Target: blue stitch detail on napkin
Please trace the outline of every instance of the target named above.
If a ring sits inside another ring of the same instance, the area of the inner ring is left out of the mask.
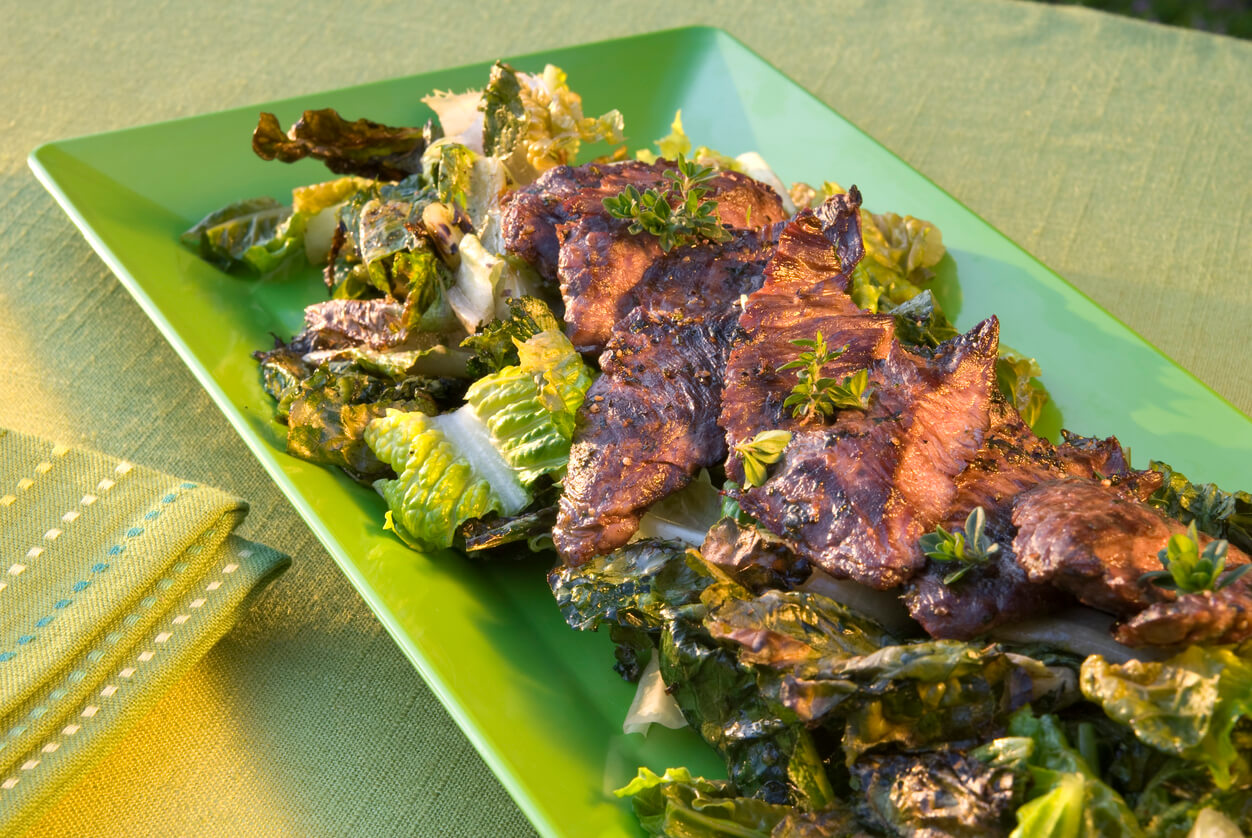
[[[58,609],[62,609],[72,604],[73,600],[67,599],[63,599],[55,603],[54,607]]]
[[[18,638],[19,645],[25,645],[31,642],[36,639],[36,635],[31,635],[27,634],[29,635],[24,635]]]
[[[41,618],[35,623],[36,627],[40,628],[45,627],[55,619],[52,615],[48,615]]]
[[[92,566],[91,569],[93,572],[98,573],[102,572],[108,569],[110,565],[104,562],[99,562]]]
[[[126,537],[131,538],[137,537],[144,532],[144,528],[140,527],[132,527],[126,532]]]
[[[6,651],[7,652],[0,653],[0,662],[6,662],[14,657],[15,657],[15,653]]]
[[[162,497],[161,500],[162,502],[167,504],[172,503],[178,498],[173,492]]]
[[[80,580],[73,585],[72,588],[75,592],[80,592],[88,587],[92,583],[88,580]]]
[[[107,551],[109,555],[120,555],[125,549],[124,545],[114,545]]]

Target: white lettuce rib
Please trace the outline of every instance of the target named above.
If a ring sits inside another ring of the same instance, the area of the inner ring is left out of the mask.
[[[530,495],[522,485],[516,473],[493,445],[488,430],[470,405],[466,404],[455,411],[435,417],[434,422],[452,444],[456,451],[468,460],[473,469],[485,479],[502,502],[504,515],[513,515],[521,511],[530,501]]]

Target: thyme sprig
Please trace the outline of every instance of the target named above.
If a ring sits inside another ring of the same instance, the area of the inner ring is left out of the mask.
[[[794,418],[819,415],[828,419],[838,408],[867,409],[870,394],[867,370],[862,369],[839,381],[821,376],[822,367],[839,357],[848,349],[848,345],[832,350],[828,348],[825,338],[819,329],[813,339],[802,339],[790,341],[793,345],[803,350],[796,359],[777,368],[778,372],[796,369],[798,382],[783,403],[783,407],[790,407]]]
[[[1160,587],[1180,593],[1196,593],[1204,591],[1218,591],[1228,586],[1252,569],[1252,564],[1246,564],[1228,572],[1224,572],[1228,553],[1228,542],[1220,539],[1212,541],[1200,550],[1196,524],[1193,520],[1189,525],[1186,533],[1171,536],[1166,546],[1157,553],[1164,570],[1145,573],[1140,578],[1141,582],[1156,584]]]
[[[759,433],[750,440],[735,445],[734,450],[742,458],[745,475],[745,486],[754,487],[763,485],[768,476],[766,467],[775,463],[781,458],[784,450],[791,440],[793,435],[788,431],[771,430]]]
[[[1000,546],[984,534],[986,515],[982,506],[973,509],[966,518],[963,531],[948,532],[941,525],[937,525],[935,531],[922,536],[919,543],[924,554],[935,561],[960,563],[960,567],[946,575],[943,581],[946,586],[956,582],[975,566],[986,563],[999,552]]]
[[[680,153],[676,161],[676,168],[665,172],[663,176],[667,183],[663,191],[654,187],[641,193],[634,185],[628,185],[616,196],[604,198],[602,202],[611,217],[632,221],[627,230],[632,234],[646,232],[656,237],[663,251],[690,244],[701,238],[717,242],[728,241],[731,236],[716,213],[717,201],[702,200],[710,190],[705,184],[715,176],[714,169],[688,160]]]

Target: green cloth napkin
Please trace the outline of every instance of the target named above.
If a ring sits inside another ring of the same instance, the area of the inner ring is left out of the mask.
[[[231,495],[120,460],[0,429],[0,835],[16,834],[144,713],[170,684],[216,642],[233,623],[243,601],[290,564],[286,556],[231,534],[247,513],[247,504]]]

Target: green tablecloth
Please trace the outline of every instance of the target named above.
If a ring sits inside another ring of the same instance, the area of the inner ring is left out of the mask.
[[[102,450],[235,493],[253,504],[242,534],[293,555],[295,562],[231,631],[34,830],[33,835],[525,835],[530,826],[174,353],[25,167],[25,154],[46,141],[529,51],[690,23],[710,23],[731,31],[1071,281],[1247,413],[1252,411],[1252,79],[1252,44],[1080,11],[1013,2],[911,0],[771,3],[630,1],[596,9],[580,3],[396,5],[311,0],[284,10],[244,2],[152,4],[106,0],[90,5],[46,0],[8,7],[0,36],[0,393],[0,425]]]

